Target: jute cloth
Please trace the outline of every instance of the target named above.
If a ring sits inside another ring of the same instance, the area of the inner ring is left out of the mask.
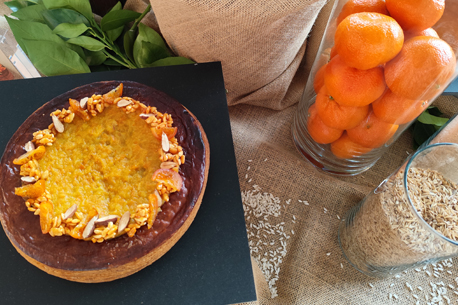
[[[347,211],[361,200],[403,163],[414,151],[411,131],[407,129],[371,169],[357,176],[345,178],[328,175],[317,170],[296,151],[291,136],[291,123],[297,107],[293,106],[279,112],[247,105],[238,105],[229,108],[240,182],[246,214],[245,218],[252,257],[258,301],[249,304],[417,304],[413,294],[419,298],[419,304],[427,304],[424,294],[434,294],[431,284],[443,283],[452,305],[458,303],[458,295],[452,291],[458,291],[458,283],[454,280],[458,275],[458,260],[453,259],[454,265],[434,274],[433,265],[419,271],[412,270],[389,279],[375,279],[362,274],[352,267],[345,259],[339,247],[337,238],[339,222],[344,218]],[[458,99],[451,97],[440,97],[435,103],[449,118],[458,111]],[[253,206],[253,200],[262,206],[263,199],[272,197],[279,199],[270,201],[274,205],[280,205],[276,213],[261,212]],[[271,253],[281,246],[281,241],[286,241],[286,255]],[[271,264],[279,268],[278,277],[273,286],[269,284],[275,277]],[[275,231],[268,233],[266,222]],[[279,258],[283,262],[274,265]],[[442,304],[448,304],[444,298]]]

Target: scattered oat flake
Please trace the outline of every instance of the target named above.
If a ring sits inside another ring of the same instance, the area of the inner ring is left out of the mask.
[[[325,254],[328,256],[330,256],[331,252]]]
[[[266,157],[264,161],[267,161],[269,159],[267,158]]]
[[[370,283],[367,284],[372,288],[374,288],[374,285]]]
[[[343,265],[344,264],[340,263],[341,268],[343,269]]]
[[[248,160],[248,162],[252,162],[252,160]]]

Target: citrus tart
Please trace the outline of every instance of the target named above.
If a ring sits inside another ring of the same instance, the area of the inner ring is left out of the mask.
[[[151,264],[167,252],[188,229],[200,206],[205,188],[209,169],[209,144],[201,125],[194,115],[182,105],[167,95],[151,87],[131,81],[109,81],[88,84],[69,91],[53,99],[34,112],[19,128],[8,143],[1,161],[0,185],[3,199],[0,206],[0,218],[4,231],[18,252],[29,262],[48,273],[68,280],[80,282],[107,282],[130,275]]]

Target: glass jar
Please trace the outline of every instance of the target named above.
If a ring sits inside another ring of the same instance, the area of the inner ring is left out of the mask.
[[[384,278],[414,267],[458,256],[458,232],[455,228],[458,224],[458,217],[453,209],[458,207],[458,144],[450,143],[440,143],[424,147],[407,159],[406,163],[402,166],[370,193],[356,206],[349,211],[339,227],[339,244],[347,260],[358,270],[366,275]]]
[[[438,31],[431,30],[419,31],[401,27],[396,18],[390,17],[384,1],[379,1],[384,7],[367,9],[355,7],[355,3],[364,3],[364,1],[349,1],[336,0],[334,5],[307,83],[292,125],[292,133],[295,144],[300,153],[316,167],[326,172],[338,175],[346,176],[358,174],[372,167],[387,149],[410,125],[444,90],[457,75],[456,61],[458,33],[455,29],[458,25],[455,17],[450,17],[452,9],[457,7],[447,3],[442,17],[434,26]],[[443,52],[447,59],[440,63],[435,52]],[[425,45],[432,52],[417,51]],[[348,26],[352,24],[363,24],[360,28]],[[384,31],[386,26],[389,34],[377,35]]]

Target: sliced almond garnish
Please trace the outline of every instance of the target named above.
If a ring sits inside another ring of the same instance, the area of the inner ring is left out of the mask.
[[[118,233],[121,233],[127,226],[130,220],[130,212],[128,211],[124,213],[119,221],[118,228]]]
[[[160,168],[165,169],[171,169],[177,166],[178,165],[174,162],[168,161],[164,162],[162,162],[160,166]]]
[[[154,115],[152,113],[146,114],[147,113],[142,113],[139,115],[141,117],[139,118],[146,119],[150,117]]]
[[[98,216],[96,215],[89,221],[84,230],[82,235],[83,239],[89,238],[93,233],[95,229],[95,221],[97,220]]]
[[[85,109],[89,98],[87,97],[86,97],[80,100],[80,107],[84,109]]]
[[[37,181],[38,180],[34,177],[26,176],[22,177],[21,176],[21,180],[26,183],[33,183]]]
[[[128,105],[132,104],[132,101],[127,100],[123,99],[122,99],[118,101],[117,106],[121,108],[122,107],[124,107]]]
[[[55,129],[60,133],[64,132],[64,126],[60,120],[54,115],[52,115],[52,119]]]
[[[154,194],[157,198],[159,208],[160,207],[162,206],[164,202],[163,202],[162,198],[157,190],[156,191],[155,189]]]
[[[170,148],[170,144],[167,136],[163,131],[162,133],[162,148],[164,152],[168,152]]]
[[[30,141],[26,143],[24,147],[25,151],[29,152],[35,149],[35,146],[33,142]]]
[[[77,210],[77,204],[72,205],[68,210],[67,208],[67,210],[64,214],[62,219],[65,220],[74,216],[74,215]]]
[[[110,223],[109,222],[115,223],[118,220],[119,216],[115,215],[109,215],[100,218],[95,221],[95,225],[98,226],[106,226]]]

